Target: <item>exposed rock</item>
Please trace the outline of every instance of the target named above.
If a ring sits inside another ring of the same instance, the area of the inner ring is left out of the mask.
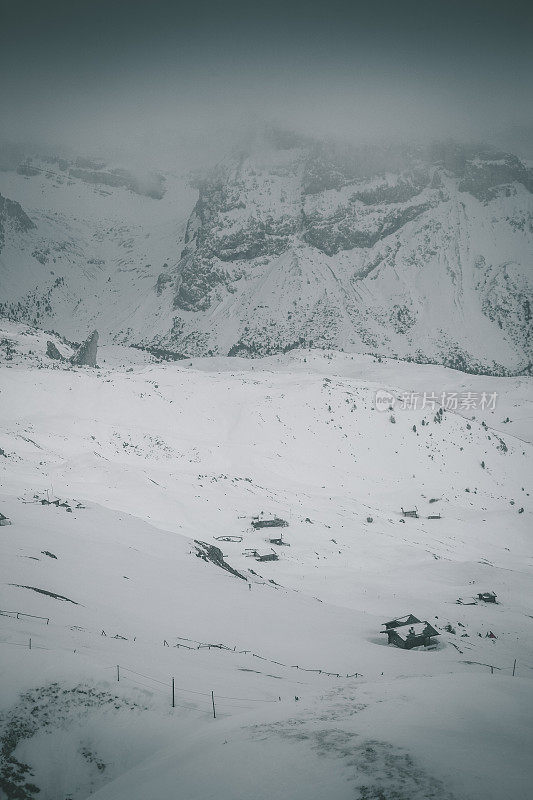
[[[51,598],[56,599],[78,605],[80,604],[74,601],[67,597],[47,590],[35,587],[26,585],[14,584],[9,584],[10,586],[14,586],[18,588],[24,588],[46,596]]]
[[[522,183],[530,192],[533,187],[532,175],[517,157],[508,154],[488,153],[471,160],[466,163],[464,171],[464,176],[459,186],[460,191],[468,192],[483,202],[488,202],[496,197],[500,191],[509,191],[510,184],[515,182]]]
[[[174,308],[185,310],[200,311],[210,307],[212,290],[221,285],[228,287],[230,283],[228,274],[223,268],[214,266],[212,262],[194,256],[189,258],[182,259],[180,263],[180,271],[177,284],[177,290],[174,300]]]
[[[23,233],[35,228],[35,225],[18,203],[5,197],[0,194],[0,252],[4,245],[6,232],[10,229],[19,233]]]
[[[196,547],[196,556],[210,562],[239,578],[246,580],[244,576],[225,562],[222,551],[217,547],[201,541],[199,540],[194,540]]]
[[[156,295],[161,296],[161,295],[168,284],[172,282],[172,277],[167,273],[163,272],[159,274],[155,286]],[[168,267],[168,265],[166,264],[163,266]]]
[[[356,248],[371,248],[378,242],[403,227],[406,223],[415,219],[429,209],[429,203],[417,203],[404,208],[392,210],[372,207],[371,216],[357,208],[351,207],[340,207],[334,214],[325,217],[316,213],[306,219],[308,229],[302,238],[309,244],[328,255],[333,255],[342,250],[352,250]]]
[[[47,343],[46,355],[50,358],[56,360],[65,360],[56,346],[52,341],[48,340]]]
[[[83,365],[94,367],[98,366],[96,362],[97,353],[98,333],[95,329],[90,335],[84,343],[80,346],[75,354],[70,359],[71,363],[78,366]]]
[[[170,350],[152,345],[132,344],[131,346],[135,348],[149,353],[161,361],[177,361],[186,359],[187,356]]]

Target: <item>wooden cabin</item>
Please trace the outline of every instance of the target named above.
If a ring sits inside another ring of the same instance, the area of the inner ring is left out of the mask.
[[[414,510],[404,510],[403,507],[401,509],[403,517],[405,517],[418,518],[419,516],[416,506]]]
[[[388,622],[383,623],[386,630],[399,627],[408,624],[410,625],[422,622],[412,614],[409,614],[402,617],[397,618]]]
[[[270,527],[288,527],[288,522],[278,517],[268,517],[262,518],[256,517],[253,518],[251,523],[253,528],[257,530],[258,529]]]
[[[478,599],[483,601],[485,602],[496,603],[496,599],[497,595],[493,592],[484,592],[482,593],[478,593]]]
[[[433,644],[432,638],[441,634],[426,621],[411,624],[407,623],[384,631],[388,636],[388,644],[392,644],[403,649],[410,649],[415,647],[424,646],[426,647]]]

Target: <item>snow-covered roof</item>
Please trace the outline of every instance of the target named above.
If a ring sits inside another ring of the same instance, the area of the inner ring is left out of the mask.
[[[390,626],[394,624],[395,627],[415,621],[420,622],[413,614],[408,614],[401,617],[397,617],[382,624]]]
[[[403,625],[394,629],[394,630],[402,640],[406,640],[411,631],[415,636],[430,635],[428,636],[440,635],[427,621],[416,623]]]

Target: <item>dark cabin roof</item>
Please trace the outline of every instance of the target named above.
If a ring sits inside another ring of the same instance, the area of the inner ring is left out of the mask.
[[[254,529],[258,529],[268,527],[287,527],[289,523],[285,520],[278,517],[265,517],[261,518],[253,518],[251,524]]]
[[[410,624],[419,623],[420,621],[418,618],[411,614],[409,614],[402,617],[399,617],[384,623],[383,624],[387,629],[396,628],[406,624]]]
[[[407,641],[410,631],[412,631],[415,637],[431,637],[440,635],[440,633],[433,628],[428,622],[424,621],[419,623],[402,625],[394,629],[394,631],[402,641]]]

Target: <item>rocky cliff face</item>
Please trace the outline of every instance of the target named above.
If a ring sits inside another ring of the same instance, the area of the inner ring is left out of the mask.
[[[532,358],[531,312],[533,233],[532,172],[514,156],[485,147],[445,143],[426,148],[350,148],[270,131],[219,165],[194,190],[184,178],[165,175],[166,192],[159,199],[135,192],[120,179],[100,182],[105,166],[91,160],[23,162],[33,173],[16,168],[0,174],[0,190],[14,200],[0,200],[0,314],[78,339],[95,327],[105,339],[176,353],[259,356],[307,346],[373,353],[502,374],[530,369]]]
[[[0,194],[0,253],[5,245],[6,232],[11,231],[16,233],[28,231],[36,227],[32,221],[22,208],[19,203],[7,198]]]
[[[107,165],[103,162],[88,158],[81,157],[71,160],[60,157],[49,156],[43,157],[20,157],[16,166],[16,172],[25,177],[35,177],[43,174],[49,179],[55,179],[71,181],[77,179],[86,183],[101,187],[122,188],[134,193],[156,199],[161,199],[165,192],[165,179],[162,174],[151,172],[137,175],[126,169]],[[1,147],[0,158],[0,168],[5,157],[5,153]]]
[[[85,366],[96,367],[97,349],[99,335],[95,329],[73,355],[70,360],[72,364],[79,366]]]
[[[514,156],[481,147],[462,147],[451,142],[425,149],[352,149],[293,140],[284,146],[270,138],[259,141],[248,151],[225,162],[200,185],[198,202],[189,220],[174,289],[175,328],[160,342],[186,351],[262,355],[303,345],[372,351],[395,356],[438,361],[463,368],[501,371],[527,368],[531,361],[531,254],[533,250],[532,173]]]

